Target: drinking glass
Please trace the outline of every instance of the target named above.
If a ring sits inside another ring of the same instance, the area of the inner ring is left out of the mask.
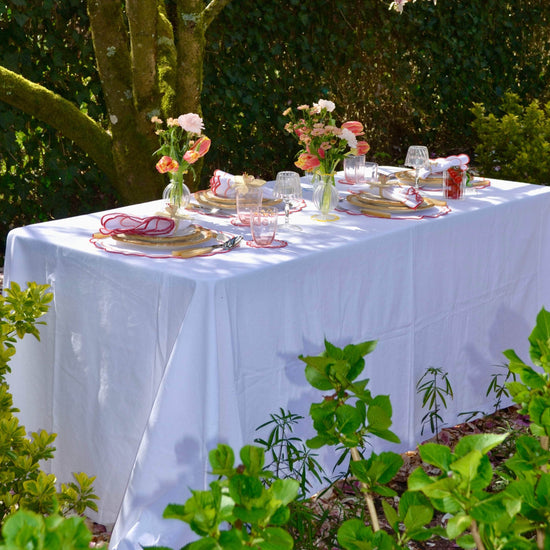
[[[251,213],[250,218],[250,225],[252,237],[256,245],[263,247],[270,245],[274,240],[277,228],[278,215],[279,213],[277,208],[273,207],[265,207]]]
[[[273,190],[273,197],[280,198],[284,201],[285,215],[285,220],[284,225],[278,229],[281,231],[300,231],[303,229],[299,226],[289,222],[290,206],[291,200],[298,200],[302,198],[302,190],[299,173],[291,171],[282,171],[277,174]]]
[[[241,224],[248,225],[250,224],[250,217],[251,213],[258,210],[262,203],[262,199],[263,191],[261,187],[249,187],[245,190],[238,190],[236,196],[236,204],[238,220]]]
[[[364,181],[367,183],[376,183],[378,180],[378,164],[373,162],[366,162],[363,169],[364,177]]]
[[[365,166],[365,155],[361,155],[353,156],[344,157],[344,180],[349,184],[363,183],[364,177],[363,170]]]
[[[444,197],[450,199],[462,199],[464,198],[467,170],[459,166],[452,166],[443,172],[443,185]]]
[[[404,165],[415,169],[415,187],[417,190],[419,186],[418,184],[420,173],[420,169],[428,166],[429,160],[428,149],[424,146],[414,145],[409,147],[407,153]]]

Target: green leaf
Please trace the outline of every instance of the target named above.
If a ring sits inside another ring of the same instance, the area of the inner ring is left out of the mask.
[[[306,363],[305,376],[310,385],[318,390],[325,391],[334,389],[333,383],[328,375],[329,366],[332,364],[333,360],[323,357],[307,357],[299,356]]]
[[[451,464],[450,469],[454,472],[459,473],[463,481],[469,485],[476,476],[479,465],[483,455],[478,450],[474,450],[456,460]]]
[[[543,307],[537,316],[535,328],[533,330],[529,338],[530,346],[530,355],[533,362],[536,365],[544,367],[546,372],[550,373],[549,351],[550,333],[550,312],[546,311]]]
[[[383,510],[387,521],[391,528],[397,533],[399,532],[399,518],[394,508],[388,503],[386,499],[382,499],[382,504]]]
[[[286,505],[295,500],[298,495],[300,485],[297,480],[292,479],[276,479],[271,486],[271,490],[273,497],[280,501],[282,504]]]
[[[426,443],[419,446],[418,451],[423,461],[437,467],[443,472],[449,472],[449,466],[452,460],[452,455],[450,449],[446,446],[434,443]]]
[[[356,408],[350,405],[344,404],[336,409],[337,429],[339,432],[345,436],[353,434],[362,426],[362,416]]]
[[[496,495],[488,498],[478,503],[470,509],[470,514],[472,518],[479,522],[483,522],[485,524],[497,523],[503,515],[507,514],[507,509],[503,501],[503,497],[500,493]]]
[[[264,541],[258,541],[258,547],[262,550],[291,550],[293,547],[294,541],[288,532],[281,528],[277,527],[268,527],[263,530]]]
[[[260,480],[257,478],[242,474],[235,474],[229,481],[229,493],[237,505],[238,504],[243,504],[252,499],[256,499],[261,497],[263,490],[263,486]]]
[[[240,454],[241,459],[249,475],[254,476],[258,475],[262,471],[264,464],[265,458],[265,454],[263,449],[259,447],[250,445],[246,445],[241,449]]]
[[[456,446],[454,452],[456,456],[463,456],[473,450],[476,450],[483,454],[485,454],[495,447],[503,442],[510,434],[506,433],[504,434],[475,434],[466,436],[461,439]]]
[[[346,550],[365,550],[374,549],[375,547],[372,543],[374,540],[374,533],[371,527],[365,525],[360,519],[352,519],[344,522],[338,530],[337,537],[338,543]]]
[[[212,473],[215,475],[221,475],[230,476],[233,472],[234,458],[234,453],[231,447],[224,444],[218,444],[217,448],[210,451],[209,454],[209,460],[212,467]]]
[[[468,515],[464,513],[459,513],[449,519],[447,523],[446,529],[446,533],[449,539],[455,539],[461,535],[465,530],[469,529],[472,522],[472,518]]]

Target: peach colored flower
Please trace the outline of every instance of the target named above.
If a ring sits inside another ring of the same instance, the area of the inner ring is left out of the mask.
[[[162,174],[169,172],[174,173],[178,171],[179,166],[178,162],[170,157],[165,155],[161,157],[161,159],[157,162],[156,167],[157,171]]]
[[[320,161],[318,157],[310,153],[301,153],[295,163],[295,165],[299,168],[303,170],[308,171],[312,170],[320,165]]]
[[[198,159],[202,157],[207,153],[209,149],[211,144],[211,140],[207,137],[203,136],[193,144],[188,151],[184,154],[183,159],[190,164],[195,163]]]
[[[370,145],[365,141],[358,141],[356,147],[357,151],[357,155],[363,155],[367,153],[370,149]]]
[[[347,121],[342,124],[342,128],[350,130],[353,134],[357,136],[362,135],[364,134],[363,130],[364,128],[362,123],[358,121]]]

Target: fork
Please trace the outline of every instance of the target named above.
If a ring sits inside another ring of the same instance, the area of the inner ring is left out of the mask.
[[[175,256],[184,258],[188,258],[205,255],[219,248],[223,249],[225,252],[232,249],[239,245],[243,237],[241,235],[237,235],[221,243],[204,247],[194,248],[189,249],[177,250],[172,251],[172,256]]]

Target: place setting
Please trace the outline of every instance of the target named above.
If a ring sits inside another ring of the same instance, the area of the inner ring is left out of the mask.
[[[469,157],[465,154],[453,155],[441,158],[429,159],[426,146],[410,146],[405,161],[405,165],[413,169],[397,171],[393,175],[403,184],[417,186],[420,190],[429,191],[441,191],[448,198],[461,198],[463,194],[474,194],[479,190],[489,187],[491,183],[488,179],[476,176],[469,167]],[[463,190],[456,188],[457,178],[456,169],[458,165],[464,173],[464,182],[460,181]],[[451,174],[447,173],[451,168]],[[448,179],[445,181],[446,175]]]
[[[98,249],[117,254],[161,259],[170,258],[188,259],[189,258],[211,256],[228,252],[238,247],[242,240],[242,236],[203,227],[188,220],[156,215],[145,217],[134,216],[122,213],[105,214],[101,219],[101,226],[89,241]]]

